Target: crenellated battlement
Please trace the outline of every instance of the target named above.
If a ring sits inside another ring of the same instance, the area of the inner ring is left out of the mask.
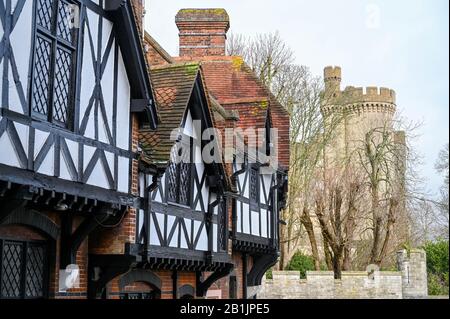
[[[389,115],[394,116],[396,109],[395,105],[390,103],[353,103],[355,104],[337,105],[322,105],[322,111],[324,115],[331,114],[334,112],[340,112],[344,111],[355,114],[357,113],[361,114],[362,113],[384,113]]]
[[[338,66],[328,66],[324,68],[324,74],[325,90],[322,101],[322,110],[328,113],[333,111],[346,109],[352,112],[380,112],[393,114],[396,110],[396,94],[394,90],[388,88],[371,86],[367,87],[358,87],[348,86],[342,91],[340,87],[341,85],[342,69]]]
[[[346,103],[364,103],[368,102],[375,103],[373,102],[396,104],[396,95],[395,91],[388,88],[382,87],[372,87],[374,86],[366,87],[357,87],[348,86],[344,90],[339,93],[343,98],[347,99]]]
[[[326,66],[324,70],[324,78],[325,82],[327,82],[331,80],[341,80],[341,67],[337,66]]]

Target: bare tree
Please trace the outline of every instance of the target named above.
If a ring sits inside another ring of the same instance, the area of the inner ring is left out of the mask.
[[[436,170],[443,175],[444,179],[444,183],[440,190],[441,195],[439,200],[437,204],[436,224],[438,228],[438,236],[448,239],[449,237],[449,144],[447,143],[444,148],[440,151],[438,159],[435,165]]]
[[[407,215],[407,200],[416,198],[419,191],[420,180],[417,176],[418,157],[410,141],[414,138],[414,133],[421,124],[415,123],[409,123],[402,118],[398,117],[379,126],[368,130],[361,141],[357,141],[357,145],[351,157],[356,165],[355,169],[362,168],[366,185],[367,198],[370,205],[366,220],[363,232],[369,232],[368,240],[370,252],[367,257],[367,264],[374,264],[381,265],[387,256],[392,254],[401,245],[410,241],[410,232]]]
[[[411,229],[411,239],[409,244],[413,246],[420,246],[424,244],[428,241],[432,241],[440,238],[449,240],[449,207],[448,196],[449,182],[448,159],[448,144],[446,144],[443,149],[439,152],[438,159],[435,164],[435,169],[443,176],[443,184],[440,189],[440,196],[436,199],[434,194],[427,192],[422,192],[408,196],[407,200]]]
[[[322,175],[315,178],[315,189],[313,195],[313,205],[315,214],[319,222],[322,235],[324,239],[324,252],[328,268],[333,270],[336,278],[340,278],[342,270],[351,270],[352,246],[357,225],[360,202],[362,195],[363,182],[359,176],[355,175],[353,171],[345,169],[341,171],[338,169],[324,169]]]
[[[325,122],[322,115],[320,107],[324,98],[323,94],[324,88],[321,78],[313,76],[307,67],[294,64],[294,57],[293,52],[284,42],[278,33],[261,35],[251,38],[233,34],[229,38],[227,42],[227,51],[229,55],[240,55],[286,109],[290,116],[290,145],[289,190],[287,206],[280,217],[288,223],[281,230],[281,253],[279,267],[283,268],[305,240],[304,235],[308,237],[316,269],[320,270],[320,256],[312,217],[314,213],[307,202],[311,191],[317,168],[321,162],[325,145],[333,133],[334,129],[325,129],[325,126],[331,126],[336,125],[337,120]]]
[[[346,175],[353,170],[364,177],[364,185],[354,182],[324,190],[311,204],[310,198],[312,193],[318,194],[317,187],[318,171],[330,173],[324,168],[326,159],[323,155],[327,145],[333,141],[340,125],[345,119],[346,113],[337,113],[325,118],[321,106],[327,104],[325,99],[332,98],[333,92],[325,92],[320,78],[314,77],[306,67],[295,65],[293,52],[281,39],[278,33],[247,38],[240,35],[231,35],[228,42],[228,54],[241,56],[289,112],[291,124],[291,154],[289,172],[290,184],[286,211],[282,212],[282,217],[288,224],[281,230],[281,254],[280,267],[285,266],[295,252],[307,237],[311,247],[311,252],[315,260],[315,268],[319,269],[321,259],[319,245],[323,245],[325,261],[336,270],[352,268],[351,243],[355,233],[370,231],[370,256],[368,262],[380,264],[388,253],[394,236],[394,226],[401,211],[405,205],[405,193],[408,188],[404,174],[410,158],[408,148],[397,141],[398,138],[390,124],[370,130],[359,143],[356,154],[346,154],[345,161],[351,161],[356,159],[359,163],[358,169],[347,165]],[[368,210],[365,205],[359,206],[351,203],[362,191],[366,193],[371,204]],[[346,214],[332,205],[345,200]],[[363,215],[368,216],[365,221],[355,219],[353,215]],[[348,223],[345,227],[339,228],[342,223]]]
[[[425,200],[416,200],[411,208],[410,220],[411,228],[411,246],[420,246],[426,243],[426,242],[434,239],[436,232],[436,207],[430,201],[423,199]]]
[[[276,82],[286,83],[283,79],[285,76],[288,68],[294,65],[294,53],[281,38],[278,32],[273,33],[256,35],[254,38],[245,37],[242,35],[231,34],[227,41],[227,54],[241,56],[257,75],[264,85],[272,89]],[[272,92],[279,98],[276,91]]]

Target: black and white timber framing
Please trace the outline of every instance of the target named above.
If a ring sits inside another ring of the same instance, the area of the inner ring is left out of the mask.
[[[224,169],[221,164],[215,162],[207,164],[202,160],[202,152],[204,148],[212,140],[201,140],[201,133],[205,128],[212,128],[213,124],[199,72],[193,86],[190,99],[179,127],[181,140],[174,142],[171,159],[167,167],[164,167],[159,175],[154,175],[141,172],[139,187],[143,205],[139,211],[137,221],[137,243],[144,251],[145,261],[148,267],[156,269],[166,268],[170,269],[200,271],[213,271],[222,272],[231,266],[228,251],[228,215],[227,211],[228,203],[225,197]],[[175,153],[180,146],[190,148],[188,163],[178,166],[173,161]],[[201,124],[201,132],[195,131],[194,120]]]
[[[24,183],[38,187],[72,195],[80,195],[76,185],[85,184],[93,187],[82,196],[99,200],[96,190],[105,196],[100,196],[101,200],[127,205],[131,203],[130,188],[130,160],[136,156],[131,150],[131,133],[130,116],[132,109],[146,101],[146,119],[153,128],[157,123],[145,63],[129,1],[116,1],[16,0],[1,0],[0,5],[0,62],[1,84],[0,131],[0,174],[1,180],[20,184]],[[74,5],[78,10],[79,28],[70,28],[68,17],[59,11],[69,9],[68,5]],[[52,40],[51,28],[56,28],[58,35]],[[58,87],[60,81],[64,82],[64,93]],[[57,116],[58,108],[64,108],[62,115]],[[53,117],[45,116],[51,112],[55,113]]]
[[[232,207],[233,222],[231,235],[233,249],[252,256],[254,266],[245,279],[249,286],[259,285],[264,272],[276,261],[279,245],[279,211],[283,205],[287,177],[279,171],[269,174],[260,174],[262,163],[234,163],[233,172],[238,193],[230,194],[225,185],[225,170],[219,163],[204,163],[200,156],[208,141],[201,140],[193,125],[196,120],[201,122],[202,129],[214,127],[200,73],[196,79],[186,111],[180,126],[180,136],[187,137],[193,162],[174,174],[174,165],[160,170],[140,170],[138,197],[131,193],[132,161],[139,156],[132,149],[131,113],[138,114],[139,121],[153,129],[158,125],[151,85],[130,0],[0,0],[0,225],[19,223],[39,229],[54,241],[60,235],[60,267],[74,263],[78,249],[83,241],[98,225],[99,219],[105,225],[117,225],[128,207],[137,207],[136,242],[127,246],[124,255],[89,255],[89,275],[95,273],[95,267],[103,270],[100,280],[89,283],[89,297],[98,297],[110,280],[139,264],[145,268],[197,271],[196,295],[203,296],[214,281],[229,274],[233,267],[229,253],[228,206]],[[56,225],[42,211],[65,211],[60,225]],[[74,229],[73,220],[75,215],[84,217],[80,225]],[[206,278],[202,277],[204,271],[213,272]],[[12,243],[0,238],[2,245]],[[74,16],[68,14],[75,9]]]
[[[245,149],[241,149],[235,157],[233,165],[233,177],[238,192],[232,195],[232,211],[233,229],[232,233],[233,249],[242,253],[242,259],[245,269],[247,265],[247,257],[251,256],[253,260],[253,266],[245,278],[245,285],[249,287],[261,285],[262,275],[277,262],[279,254],[279,240],[280,210],[284,208],[287,189],[287,173],[278,167],[270,167],[266,156],[274,151],[271,142],[272,136],[270,120],[270,112],[267,112],[265,141],[256,152]],[[247,289],[245,289],[245,298],[247,298]]]
[[[71,212],[62,219],[61,235],[62,245],[61,267],[73,262],[79,245],[90,232],[98,226],[98,219],[106,224],[119,221],[126,208],[137,204],[138,198],[131,194],[131,162],[137,155],[132,151],[131,114],[137,113],[141,124],[156,128],[157,118],[145,58],[130,1],[108,0],[0,0],[0,202],[5,209],[1,211],[0,224],[15,219],[13,215],[23,211],[23,207]],[[72,230],[73,214],[84,215],[85,219],[77,229]]]

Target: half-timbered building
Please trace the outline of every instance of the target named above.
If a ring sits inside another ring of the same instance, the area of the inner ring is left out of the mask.
[[[138,212],[136,242],[143,249],[145,258],[145,268],[151,270],[158,276],[170,271],[172,287],[164,292],[171,289],[173,298],[203,296],[214,280],[228,274],[233,267],[228,252],[228,204],[225,195],[229,187],[229,182],[221,160],[204,161],[205,148],[216,143],[213,136],[204,137],[205,130],[215,128],[209,98],[205,90],[201,65],[194,63],[183,63],[151,68],[151,76],[161,123],[156,131],[142,129],[140,133],[140,141],[143,151],[145,164],[156,167],[160,175],[148,174],[144,168],[140,171],[139,182],[140,195],[145,204]],[[191,291],[195,293],[182,295],[183,290]],[[206,270],[209,274],[203,275]]]
[[[213,136],[203,136],[204,131],[215,127],[214,108],[206,92],[201,65],[197,63],[172,64],[165,66],[153,67],[149,70],[156,103],[158,107],[159,124],[155,131],[145,124],[138,129],[139,153],[137,164],[132,171],[134,187],[139,196],[137,207],[114,229],[104,229],[93,234],[90,241],[89,272],[94,279],[90,283],[89,296],[94,298],[149,299],[170,299],[203,297],[214,282],[230,273],[233,268],[229,246],[229,210],[231,206],[227,196],[231,184],[221,160],[205,161],[202,153],[209,147],[221,150]]]
[[[204,70],[206,84],[211,95],[229,112],[235,112],[240,119],[233,124],[243,132],[242,138],[245,146],[240,149],[236,147],[237,152],[232,166],[231,175],[238,194],[232,194],[232,237],[234,270],[229,277],[215,286],[222,291],[222,296],[233,298],[251,298],[255,296],[264,273],[277,262],[279,251],[279,213],[284,206],[287,183],[287,171],[289,163],[289,115],[240,57],[234,56],[226,56],[226,34],[230,25],[227,12],[222,9],[185,9],[179,11],[176,17],[176,23],[180,33],[180,61],[200,60]],[[267,160],[270,155],[278,160],[274,163]]]
[[[230,19],[223,9],[181,10],[176,19],[180,34],[180,58],[171,57],[148,33],[144,38],[142,17],[145,12],[142,0],[0,0],[0,97],[0,298],[100,298],[145,299],[210,297],[225,298],[248,298],[254,296],[263,275],[278,259],[279,212],[283,207],[287,183],[289,121],[284,110],[240,58],[225,56],[225,41]],[[230,163],[223,161],[224,144],[217,135],[204,135],[205,129],[219,128],[222,139],[226,128],[255,128],[263,131],[263,139],[254,144],[244,135],[236,134],[243,142]],[[67,285],[72,269],[80,270],[77,285]],[[268,170],[267,155],[277,155],[279,163]],[[271,132],[271,127],[279,130],[278,140]]]
[[[215,109],[214,115],[216,127],[221,130],[223,137],[225,128],[239,129],[244,133],[247,128],[264,134],[255,140],[241,134],[243,146],[235,149],[236,153],[232,163],[225,163],[226,172],[231,182],[231,191],[225,194],[229,201],[229,230],[232,252],[233,270],[228,276],[215,282],[209,290],[207,296],[222,298],[250,298],[255,296],[262,277],[268,269],[277,262],[279,250],[279,212],[284,208],[287,183],[287,171],[289,164],[289,115],[240,57],[225,56],[226,34],[229,27],[229,17],[224,9],[186,9],[180,10],[175,19],[180,33],[180,57],[170,57],[151,37],[147,36],[147,57],[151,64],[169,65],[175,63],[194,61],[200,63],[211,104]],[[274,166],[266,159],[271,155],[279,160]],[[276,129],[276,136],[271,129]]]
[[[87,261],[91,235],[99,229],[110,229],[119,224],[139,202],[137,194],[133,193],[132,171],[138,157],[133,137],[139,126],[156,127],[158,121],[142,46],[141,27],[134,17],[133,4],[140,5],[140,1],[98,0],[0,0],[0,92],[1,96],[0,115],[0,298],[86,297],[88,288]],[[67,265],[76,265],[81,273],[79,286],[66,290],[59,285],[60,275]]]

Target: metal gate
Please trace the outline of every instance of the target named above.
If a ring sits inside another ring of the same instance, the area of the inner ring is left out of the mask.
[[[47,246],[45,242],[23,241],[19,241],[4,239],[0,238],[0,260],[1,264],[0,273],[0,299],[22,299],[45,298],[47,289],[47,273],[46,269],[47,263]]]

